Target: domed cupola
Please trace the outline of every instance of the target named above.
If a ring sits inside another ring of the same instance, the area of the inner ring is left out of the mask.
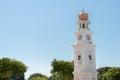
[[[87,21],[88,19],[88,15],[84,10],[84,8],[82,12],[80,12],[79,16],[79,20],[83,20]]]

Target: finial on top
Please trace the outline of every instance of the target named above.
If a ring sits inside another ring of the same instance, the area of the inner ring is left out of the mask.
[[[84,12],[84,8],[83,6],[82,12]]]

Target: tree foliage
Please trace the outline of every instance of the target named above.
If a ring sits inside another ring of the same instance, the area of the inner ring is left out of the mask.
[[[10,80],[10,79],[23,80],[21,78],[23,78],[23,79],[24,80],[24,73],[26,72],[27,68],[27,66],[20,61],[15,60],[15,59],[6,58],[2,58],[1,60],[0,58],[0,76],[1,80]]]
[[[48,80],[61,80],[62,79],[61,75],[56,73],[52,73],[52,74],[49,78]]]
[[[29,80],[47,80],[47,76],[40,73],[35,73],[31,75],[30,76],[28,79]]]
[[[73,80],[73,73],[72,75],[73,69],[73,60],[72,62],[61,60],[57,61],[59,60],[54,59],[52,62],[51,66],[52,66],[51,72],[52,74],[51,78],[52,78],[55,80]],[[54,79],[55,77],[56,79]]]
[[[46,78],[34,77],[30,80],[48,80]]]
[[[112,68],[110,67],[102,67],[98,69],[97,68],[98,74],[98,80],[102,80],[102,75],[108,71],[108,70]]]
[[[120,68],[118,67],[112,67],[112,68],[107,71],[109,72],[104,73],[102,79],[103,80],[120,80]]]

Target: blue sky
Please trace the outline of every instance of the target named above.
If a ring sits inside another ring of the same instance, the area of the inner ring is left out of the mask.
[[[79,12],[84,8],[87,13],[88,11],[89,17],[89,19],[91,23],[90,28],[94,33],[93,36],[94,43],[97,45],[96,50],[96,58],[97,68],[105,66],[120,66],[119,58],[120,56],[120,4],[120,0],[66,0],[1,0],[0,3],[0,38],[1,36],[0,43],[0,57],[7,57],[16,59],[21,61],[26,64],[29,68],[27,72],[26,73],[26,79],[30,74],[38,72],[45,74],[49,76],[51,67],[50,68],[51,62],[54,58],[55,58],[59,60],[65,60],[69,61],[73,60],[73,50],[72,46],[75,42],[75,36],[74,32],[76,32],[78,28],[77,24],[78,16]]]

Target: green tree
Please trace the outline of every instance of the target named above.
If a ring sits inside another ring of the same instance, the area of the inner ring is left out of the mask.
[[[9,80],[13,79],[17,80],[24,80],[24,73],[26,72],[27,68],[27,66],[20,61],[18,61],[14,59],[7,58],[4,58],[0,59],[0,78],[3,80]],[[22,79],[22,78],[23,78],[23,79]]]
[[[103,75],[102,80],[120,80],[120,68],[118,67],[112,67],[112,68],[108,70],[109,71],[104,74]]]
[[[48,80],[45,78],[35,77],[34,79],[34,77],[30,80]]]
[[[35,73],[31,75],[30,76],[28,79],[29,80],[37,79],[36,80],[38,79],[43,80],[45,79],[46,80],[48,79],[47,76],[40,73]]]
[[[55,58],[52,62],[51,66],[52,66],[51,72],[52,74],[52,78],[58,78],[55,80],[73,80],[73,73],[72,75],[73,69],[73,60],[72,62],[60,60],[58,62]]]
[[[51,75],[48,79],[49,80],[61,80],[61,76],[59,74],[55,73]]]
[[[98,69],[97,68],[98,74],[98,80],[102,80],[102,75],[108,71],[108,70],[112,68],[110,67],[102,67]]]

